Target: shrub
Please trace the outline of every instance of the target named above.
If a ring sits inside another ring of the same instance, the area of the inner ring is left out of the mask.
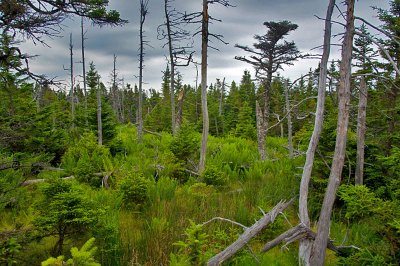
[[[202,181],[208,185],[212,185],[215,186],[220,187],[226,184],[227,180],[227,179],[223,172],[215,166],[211,165],[206,167],[201,176]]]
[[[99,186],[101,182],[92,175],[95,173],[104,171],[104,161],[111,157],[109,150],[105,146],[98,145],[96,136],[92,133],[85,133],[79,141],[74,145],[69,148],[65,154],[62,159],[62,166],[71,174],[75,175],[79,181],[83,181],[93,185]]]
[[[135,173],[136,174],[129,174],[119,181],[118,188],[122,196],[122,202],[124,206],[129,208],[135,205],[140,205],[146,202],[148,198],[147,190],[148,192],[149,181],[142,176],[144,175]]]

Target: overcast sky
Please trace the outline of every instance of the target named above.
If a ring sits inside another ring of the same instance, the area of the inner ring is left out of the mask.
[[[233,46],[237,44],[252,46],[254,42],[253,35],[262,35],[266,33],[265,21],[276,21],[289,20],[299,25],[298,29],[287,36],[288,42],[294,40],[301,52],[319,53],[321,50],[310,50],[322,44],[324,22],[315,16],[325,17],[328,0],[230,0],[235,7],[228,8],[216,5],[210,5],[209,12],[211,16],[221,19],[221,23],[216,22],[210,25],[210,32],[224,35],[224,40],[230,44],[225,45],[217,41],[212,44],[221,51],[209,50],[209,83],[214,83],[217,78],[226,78],[227,82],[235,81],[239,82],[245,69],[249,70],[254,73],[252,67],[234,59],[234,55],[247,55],[241,50]],[[137,84],[138,80],[139,14],[139,0],[110,0],[110,8],[118,10],[123,18],[130,22],[122,27],[107,27],[99,28],[86,23],[87,32],[86,37],[86,59],[87,65],[93,61],[105,84],[109,84],[113,60],[113,54],[117,55],[117,66],[119,77],[124,79],[125,83]],[[68,75],[64,68],[69,66],[69,32],[73,34],[75,63],[80,61],[80,19],[76,18],[75,21],[65,21],[64,38],[48,39],[47,43],[51,48],[44,47],[40,45],[35,46],[29,40],[23,44],[25,53],[40,55],[31,62],[31,69],[37,73],[52,77],[56,76],[60,80],[66,80],[64,85],[68,86]],[[157,27],[164,22],[163,7],[164,0],[149,0],[149,13],[145,23],[145,34],[152,47],[146,47],[144,78],[146,91],[150,88],[160,90],[162,73],[166,67],[165,55],[169,52],[161,46],[164,42],[157,40]],[[389,5],[389,0],[362,0],[356,2],[356,14],[378,25],[376,14],[370,7],[375,6],[387,9]],[[314,67],[318,64],[318,60],[302,60],[281,71],[280,75],[294,79],[307,73],[310,67]],[[202,10],[202,0],[175,0],[172,4],[177,10],[192,12]],[[192,65],[188,67],[182,67],[178,69],[183,75],[183,81],[187,84],[194,84],[196,75],[196,68]],[[200,63],[200,36],[194,36],[194,41],[196,48],[196,57]],[[77,75],[82,73],[81,64],[75,64],[74,71]],[[337,48],[333,48],[332,58],[338,58],[340,53]],[[334,33],[343,31],[342,27],[334,26]],[[339,12],[336,10],[334,18],[340,20]],[[339,43],[339,37],[332,42]],[[337,1],[344,11],[341,1]],[[77,77],[78,82],[82,78]]]

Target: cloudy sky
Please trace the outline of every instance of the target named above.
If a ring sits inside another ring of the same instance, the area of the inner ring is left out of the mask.
[[[221,23],[216,22],[209,26],[211,32],[224,35],[224,39],[228,45],[217,42],[212,44],[221,51],[209,50],[209,82],[215,82],[216,78],[225,78],[229,82],[234,80],[239,82],[244,70],[248,69],[253,73],[252,67],[234,59],[234,55],[247,55],[233,45],[237,44],[252,46],[254,42],[253,36],[266,34],[266,29],[262,22],[288,20],[298,24],[299,28],[288,36],[287,40],[294,41],[302,52],[320,53],[318,49],[311,50],[322,44],[324,22],[315,17],[325,17],[328,0],[230,0],[235,7],[228,8],[216,5],[210,6],[209,11],[211,16],[221,19]],[[102,78],[103,83],[109,84],[113,60],[113,54],[117,55],[117,66],[119,77],[124,79],[125,83],[137,84],[138,80],[139,14],[139,0],[110,0],[110,8],[118,10],[123,18],[130,22],[122,27],[107,27],[99,28],[86,23],[86,57],[87,63],[93,61]],[[40,55],[31,62],[31,69],[36,72],[45,74],[49,77],[56,77],[60,80],[67,80],[63,83],[68,87],[68,75],[64,68],[69,66],[69,32],[73,34],[75,62],[80,62],[80,19],[66,21],[63,35],[66,37],[46,40],[51,48],[35,45],[28,41],[22,45],[26,53]],[[161,46],[164,42],[157,40],[157,27],[164,22],[163,7],[164,0],[149,0],[149,13],[145,23],[145,34],[152,47],[146,47],[144,78],[144,89],[154,88],[158,90],[160,88],[162,73],[166,66],[165,55],[169,52]],[[356,14],[378,25],[375,12],[370,6],[377,6],[387,9],[389,5],[389,0],[364,0],[356,2]],[[307,72],[311,68],[317,66],[318,60],[304,60],[296,62],[294,66],[287,67],[279,74],[294,79]],[[192,12],[201,10],[202,0],[174,0],[173,5],[177,10]],[[197,70],[192,66],[178,68],[183,75],[183,83],[194,84]],[[200,63],[200,36],[194,36],[194,40],[196,51],[196,57]],[[333,47],[332,58],[338,58],[340,51]],[[75,64],[74,72],[81,74],[81,64]],[[344,30],[336,25],[333,32],[339,33]],[[334,18],[341,21],[338,10],[336,10]],[[339,36],[333,42],[339,44]],[[337,1],[344,12],[341,1]]]

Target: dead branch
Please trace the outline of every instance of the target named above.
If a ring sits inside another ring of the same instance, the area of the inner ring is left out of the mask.
[[[237,222],[233,221],[232,220],[220,217],[213,217],[212,219],[208,221],[201,224],[201,226],[207,225],[208,224],[214,221],[218,220],[231,223],[235,225],[237,225],[241,227],[245,230],[246,230],[249,228]]]
[[[162,134],[161,134],[147,130],[143,128],[143,132],[153,135],[160,137],[162,137]]]
[[[50,179],[34,179],[32,180],[27,180],[21,183],[20,185],[23,186],[27,186],[36,184],[48,181]],[[76,178],[73,176],[68,176],[70,177],[65,177],[61,179],[63,180],[68,180]]]
[[[316,233],[314,232],[302,223],[301,223],[296,226],[288,230],[277,237],[273,240],[269,242],[265,245],[261,251],[262,252],[266,252],[283,242],[287,244],[304,238],[315,239]],[[358,247],[354,246],[336,246],[334,245],[332,240],[328,240],[327,248],[337,253],[340,253],[340,250],[345,249],[352,248],[359,249]]]
[[[210,266],[215,266],[220,265],[227,260],[233,256],[241,249],[246,246],[249,241],[257,235],[265,228],[274,221],[278,214],[284,210],[290,205],[291,205],[294,199],[293,199],[288,202],[281,201],[269,212],[256,222],[250,227],[245,230],[243,234],[240,235],[238,239],[224,250],[218,254],[208,260],[207,265]]]

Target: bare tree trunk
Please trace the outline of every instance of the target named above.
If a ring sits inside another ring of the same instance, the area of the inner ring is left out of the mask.
[[[70,42],[69,46],[70,50],[70,73],[71,91],[71,115],[72,129],[75,128],[75,102],[74,83],[73,62],[73,51],[72,32],[70,35]]]
[[[100,81],[98,76],[97,96],[97,115],[98,133],[98,144],[101,145],[102,145],[103,140],[102,131],[102,113],[101,98],[101,94]]]
[[[117,57],[114,53],[113,58],[113,62],[112,79],[112,86],[111,90],[112,104],[113,109],[115,114],[118,121],[121,122],[120,116],[119,113],[119,95],[118,88],[116,63],[117,61]]]
[[[267,156],[265,148],[265,140],[263,132],[262,134],[263,128],[263,123],[264,125],[263,119],[263,115],[258,101],[256,101],[256,118],[257,134],[257,138],[258,150],[260,155],[260,159],[263,160],[265,160]]]
[[[340,73],[340,79],[338,91],[339,98],[337,132],[334,157],[332,163],[328,186],[325,195],[319,218],[317,233],[313,246],[311,261],[311,265],[323,265],[325,257],[328,240],[330,221],[333,205],[335,198],[337,189],[340,183],[342,171],[344,163],[349,119],[350,97],[351,64],[354,32],[354,8],[355,0],[346,0],[345,3],[347,4],[346,29],[345,35],[343,40]]]
[[[139,85],[138,106],[138,142],[142,144],[143,136],[143,94],[143,76],[144,48],[144,32],[143,27],[148,10],[147,11],[148,0],[140,0],[140,7],[141,5],[140,14],[140,44],[139,65]]]
[[[309,144],[306,155],[306,159],[303,170],[299,194],[299,217],[301,222],[308,227],[310,227],[310,220],[308,210],[308,195],[309,187],[316,149],[321,135],[323,123],[323,118],[325,106],[325,96],[327,73],[327,66],[330,53],[331,33],[331,29],[332,25],[331,20],[332,15],[335,4],[335,0],[330,0],[327,10],[325,24],[324,42],[323,47],[323,52],[320,67],[317,105],[313,132]],[[312,243],[310,239],[305,238],[300,241],[299,248],[299,265],[310,265],[310,260],[312,247]]]
[[[366,82],[364,76],[361,76],[360,83],[358,114],[357,123],[357,153],[355,179],[355,185],[363,185],[364,163],[364,151],[365,143],[366,121],[366,113],[367,103],[368,91]]]
[[[85,55],[85,44],[84,46],[85,39],[84,34],[85,36],[84,29],[84,19],[82,16],[81,21],[81,44],[82,64],[83,79],[84,97],[84,112],[85,122],[86,128],[88,125],[88,120],[87,101],[87,93],[86,74]]]
[[[174,136],[176,133],[175,102],[175,61],[173,52],[173,48],[171,30],[171,25],[170,18],[168,10],[168,1],[170,0],[164,0],[164,9],[166,20],[167,35],[168,41],[169,54],[170,66],[171,70],[170,71],[170,86],[171,106],[172,132]]]
[[[293,151],[292,134],[292,130],[291,111],[289,97],[289,89],[288,82],[286,79],[285,84],[285,99],[287,116],[288,132],[288,143],[289,157],[292,158],[293,156]]]
[[[261,118],[259,122],[256,123],[260,123],[260,126],[257,126],[258,142],[258,147],[260,155],[260,159],[264,161],[268,158],[268,155],[266,149],[266,144],[265,146],[268,130],[268,125],[270,113],[270,95],[272,75],[272,70],[268,70],[268,76],[266,81],[264,84],[265,89],[264,96],[264,109],[262,112],[260,106],[259,108],[261,112],[262,116],[262,120]]]
[[[209,35],[208,28],[209,19],[208,10],[208,0],[203,0],[203,10],[202,17],[203,15],[202,24],[202,52],[201,75],[201,98],[202,106],[203,122],[202,137],[200,155],[199,172],[202,172],[205,168],[206,154],[208,137],[209,129],[209,120],[207,102],[207,61],[208,39]]]

